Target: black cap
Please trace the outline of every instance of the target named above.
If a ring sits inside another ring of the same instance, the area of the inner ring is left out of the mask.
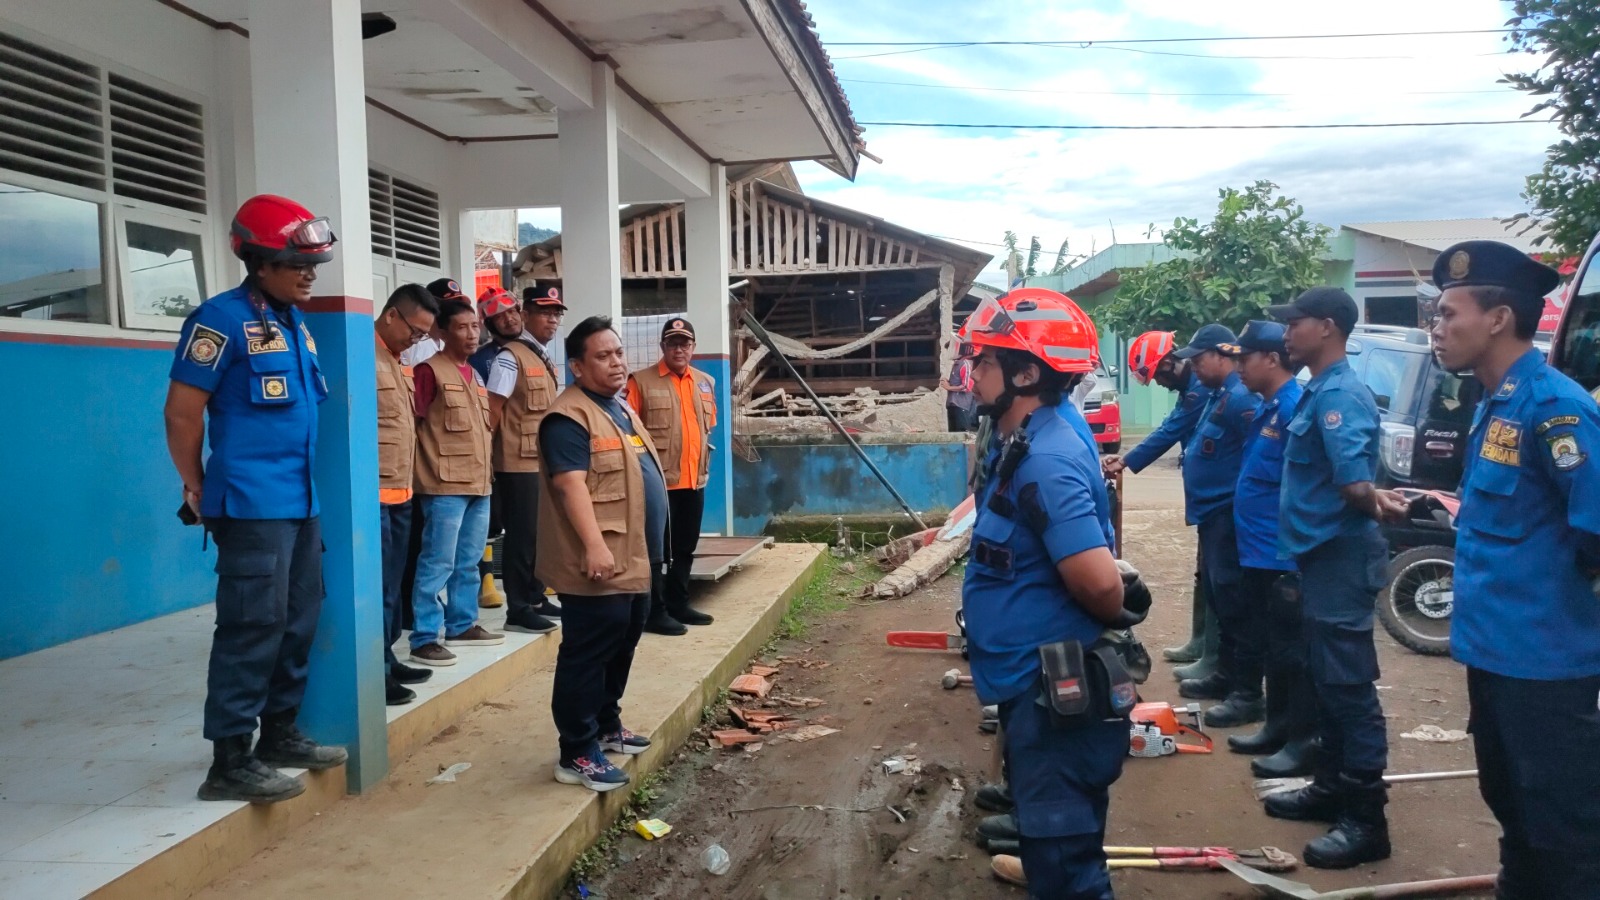
[[[1558,285],[1559,276],[1556,270],[1537,261],[1514,247],[1500,242],[1487,240],[1472,240],[1454,244],[1440,253],[1433,264],[1432,275],[1434,283],[1441,291],[1457,286],[1496,286],[1521,294],[1531,300],[1540,300]]]
[[[1331,319],[1345,337],[1351,334],[1359,318],[1358,306],[1350,295],[1340,288],[1328,286],[1309,288],[1290,303],[1270,306],[1266,310],[1273,318],[1286,323],[1302,318]]]
[[[473,300],[463,293],[458,283],[454,279],[442,278],[427,284],[427,291],[439,300],[460,300],[472,304]]]
[[[1197,330],[1188,345],[1173,352],[1178,359],[1191,359],[1207,351],[1218,350],[1235,342],[1236,337],[1233,331],[1225,326],[1217,323],[1210,323]]]
[[[1260,320],[1250,320],[1235,342],[1219,349],[1224,355],[1235,357],[1241,356],[1247,352],[1276,352],[1283,356],[1287,356],[1285,341],[1286,330],[1281,323]]]
[[[557,310],[565,312],[568,308],[562,300],[559,289],[553,286],[545,288],[530,286],[523,291],[523,307],[530,307],[535,311],[546,311]]]
[[[672,336],[684,336],[692,340],[696,338],[694,327],[685,317],[675,317],[668,320],[664,325],[661,337],[661,342]]]

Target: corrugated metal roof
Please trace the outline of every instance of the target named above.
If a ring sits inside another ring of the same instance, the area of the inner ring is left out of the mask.
[[[1501,241],[1529,253],[1537,251],[1533,241],[1545,233],[1538,225],[1529,230],[1527,221],[1519,221],[1508,226],[1499,218],[1475,218],[1469,219],[1432,220],[1345,224],[1346,229],[1440,251],[1459,241],[1480,239]]]

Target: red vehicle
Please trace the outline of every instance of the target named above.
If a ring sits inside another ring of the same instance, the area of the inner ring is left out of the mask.
[[[1113,454],[1120,452],[1122,443],[1120,406],[1114,370],[1109,370],[1102,361],[1094,372],[1095,384],[1083,403],[1083,413],[1093,432],[1102,453]]]

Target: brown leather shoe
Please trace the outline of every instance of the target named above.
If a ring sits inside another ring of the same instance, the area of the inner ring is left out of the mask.
[[[1027,883],[1024,873],[1022,863],[1019,857],[1007,855],[995,855],[991,861],[991,869],[994,875],[1000,880],[1010,884],[1026,887]]]
[[[448,647],[453,646],[494,645],[503,644],[506,636],[502,633],[491,632],[477,624],[456,636],[447,636],[443,644]]]

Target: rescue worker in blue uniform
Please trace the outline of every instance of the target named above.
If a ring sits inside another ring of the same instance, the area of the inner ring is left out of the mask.
[[[297,305],[310,300],[316,266],[331,259],[335,238],[327,222],[290,199],[261,194],[244,202],[233,220],[230,243],[248,272],[242,285],[207,300],[187,318],[180,333],[165,408],[167,443],[182,484],[184,521],[201,523],[217,542],[216,624],[208,673],[203,735],[215,745],[213,763],[198,793],[201,799],[271,803],[303,793],[303,783],[276,770],[288,767],[326,769],[345,763],[344,749],[318,745],[300,732],[294,723],[305,690],[309,657],[324,594],[318,499],[313,479],[319,405],[328,395],[312,335]],[[203,440],[208,434],[211,454],[202,462]],[[259,720],[262,735],[252,751],[252,738]]]
[[[1259,721],[1259,682],[1253,686],[1239,682],[1235,663],[1236,635],[1244,614],[1239,595],[1241,576],[1232,504],[1245,445],[1259,400],[1241,384],[1233,359],[1221,352],[1237,339],[1228,327],[1214,323],[1199,328],[1189,344],[1174,353],[1189,362],[1197,377],[1211,393],[1198,426],[1186,445],[1182,460],[1187,522],[1196,526],[1206,598],[1217,624],[1217,662],[1215,670],[1193,679],[1180,680],[1179,694],[1187,698],[1224,700],[1208,712],[1207,721],[1225,728]]]
[[[1279,506],[1287,431],[1304,389],[1294,377],[1299,368],[1289,362],[1282,324],[1258,320],[1249,322],[1235,344],[1222,351],[1237,360],[1243,386],[1262,397],[1245,449],[1234,502],[1234,514],[1241,568],[1240,601],[1245,613],[1236,623],[1234,663],[1240,682],[1258,688],[1265,677],[1265,726],[1253,735],[1229,735],[1228,746],[1236,752],[1268,756],[1251,763],[1258,777],[1299,775],[1315,734],[1314,700],[1305,670],[1305,652],[1301,638],[1298,579],[1293,562],[1278,557]],[[1206,718],[1212,722],[1215,709]]]
[[[1451,640],[1452,656],[1467,666],[1470,718],[1481,793],[1503,829],[1498,899],[1600,898],[1600,747],[1600,580],[1600,464],[1590,458],[1600,450],[1600,409],[1576,382],[1549,366],[1532,343],[1547,294],[1558,284],[1557,273],[1509,245],[1471,240],[1445,249],[1434,264],[1433,279],[1442,292],[1432,332],[1434,351],[1445,369],[1472,373],[1487,389],[1473,422],[1460,494]]]
[[[1346,359],[1346,342],[1359,317],[1355,301],[1340,288],[1318,287],[1305,291],[1291,303],[1269,307],[1269,314],[1286,324],[1286,344],[1292,364],[1305,364],[1312,376],[1289,427],[1280,503],[1278,555],[1294,560],[1301,575],[1303,628],[1317,708],[1320,751],[1313,765],[1314,782],[1299,791],[1269,796],[1264,803],[1267,814],[1278,818],[1331,822],[1335,827],[1305,847],[1306,864],[1321,868],[1345,868],[1389,857],[1391,850],[1384,808],[1388,798],[1382,776],[1387,764],[1387,735],[1375,684],[1379,673],[1373,636],[1376,594],[1384,584],[1387,550],[1376,521],[1405,516],[1406,504],[1396,494],[1375,489],[1380,417],[1371,391],[1362,383]]]
[[[1155,430],[1123,457],[1109,456],[1103,462],[1105,474],[1109,479],[1125,469],[1137,474],[1154,462],[1176,444],[1181,454],[1200,421],[1202,411],[1213,392],[1201,383],[1189,362],[1176,356],[1175,333],[1151,331],[1141,335],[1130,342],[1128,354],[1128,373],[1141,384],[1156,383],[1179,395],[1177,403]],[[1174,669],[1174,676],[1179,679],[1204,677],[1215,670],[1218,656],[1218,628],[1206,597],[1198,552],[1192,598],[1191,635],[1183,645],[1163,649],[1161,656],[1169,662],[1189,664]]]
[[[1131,567],[1119,566],[1109,546],[1108,509],[1100,509],[1094,487],[1101,479],[1097,456],[1058,411],[1077,377],[1089,371],[1094,334],[1080,323],[1065,296],[1003,297],[976,312],[966,331],[979,353],[974,365],[974,389],[984,413],[993,417],[1000,440],[984,462],[988,475],[977,505],[972,554],[962,592],[975,689],[983,703],[998,704],[1005,756],[1020,835],[1020,858],[997,856],[992,864],[1000,878],[1028,885],[1030,896],[1050,900],[1101,900],[1112,897],[1103,848],[1110,785],[1119,777],[1128,742],[1127,714],[1137,697],[1132,680],[1117,662],[1106,663],[1097,650],[1105,627],[1129,627],[1149,609],[1149,594]]]

